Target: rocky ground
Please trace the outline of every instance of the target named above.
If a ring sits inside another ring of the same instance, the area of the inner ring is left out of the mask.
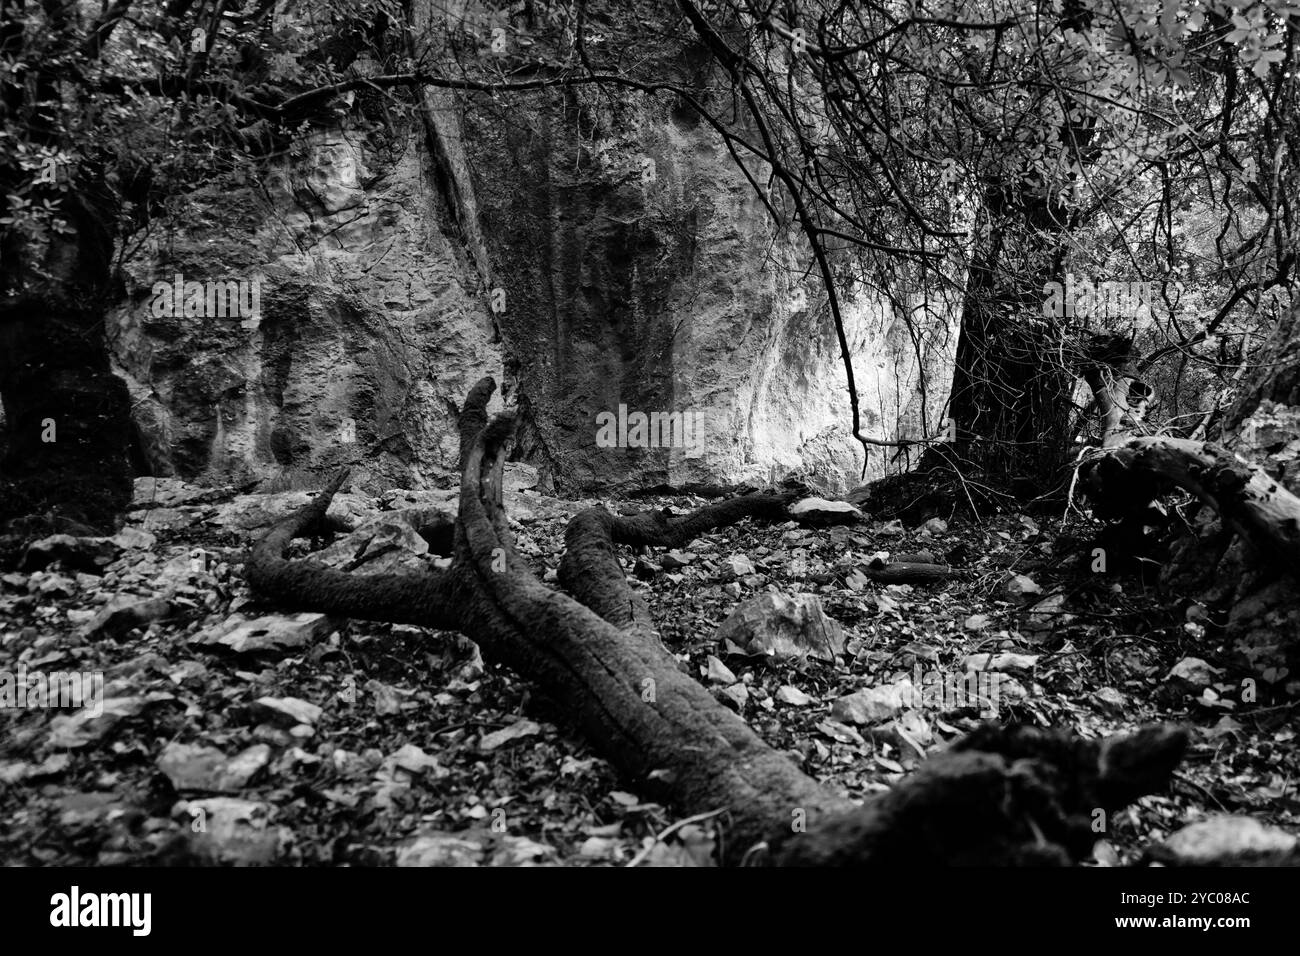
[[[640,801],[525,682],[482,660],[473,644],[451,633],[285,612],[252,597],[239,574],[242,550],[276,518],[309,498],[303,491],[261,497],[194,487],[174,479],[139,479],[128,525],[112,539],[50,537],[24,554],[22,569],[0,575],[0,666],[14,679],[0,691],[0,862],[7,864],[434,864],[694,865],[708,862],[712,838],[707,819],[680,824],[665,807]],[[1102,866],[1133,862],[1140,850],[1192,822],[1225,811],[1297,830],[1295,690],[1284,673],[1255,674],[1205,636],[1195,608],[1100,572],[1078,555],[1082,529],[1009,513],[973,522],[932,520],[917,528],[879,520],[821,529],[747,522],[703,536],[681,551],[625,554],[625,564],[682,665],[812,775],[863,799],[884,789],[988,714],[1099,736],[1166,719],[1193,727],[1193,747],[1170,793],[1146,798],[1109,824],[1095,854]],[[453,491],[338,497],[329,514],[356,531],[301,547],[327,546],[322,559],[360,573],[439,562],[411,527],[409,509],[452,506]],[[553,583],[567,517],[594,502],[560,502],[514,486],[505,497],[519,547],[538,575]],[[102,711],[28,707],[14,686],[44,672],[103,673]],[[882,585],[869,572],[882,553],[953,566],[953,578],[928,585]],[[639,500],[641,507],[695,508],[702,498]],[[1287,841],[1262,829],[1247,839]]]

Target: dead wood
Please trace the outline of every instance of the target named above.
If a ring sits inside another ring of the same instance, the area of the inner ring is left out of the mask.
[[[1139,514],[1168,485],[1177,485],[1211,505],[1229,526],[1270,559],[1278,561],[1291,573],[1300,574],[1300,500],[1274,479],[1226,449],[1210,443],[1169,437],[1144,437],[1129,440],[1081,468],[1080,477],[1083,489],[1111,515]]]
[[[588,739],[634,787],[688,814],[725,809],[722,862],[786,865],[1071,862],[1087,852],[1091,809],[1131,795],[1114,784],[1117,765],[1106,756],[1130,738],[1101,742],[1042,732],[991,730],[968,745],[935,759],[884,797],[861,807],[810,778],[682,670],[659,639],[645,603],[629,588],[615,544],[680,545],[703,531],[750,516],[783,518],[785,495],[754,495],[723,501],[678,518],[659,513],[620,518],[595,508],[575,516],[568,529],[560,577],[573,596],[547,589],[515,553],[501,504],[501,467],[514,420],[507,415],[488,421],[485,409],[494,384],[487,378],[474,387],[460,416],[462,477],[451,568],[443,572],[348,575],[312,561],[284,558],[290,540],[316,526],[346,476],[340,475],[310,506],[278,523],[251,552],[246,572],[256,590],[292,605],[351,616],[461,631],[480,645],[485,657],[509,667],[556,700]],[[1180,731],[1156,730],[1143,747],[1176,763],[1183,747]],[[1141,793],[1163,784],[1168,772],[1141,779]]]

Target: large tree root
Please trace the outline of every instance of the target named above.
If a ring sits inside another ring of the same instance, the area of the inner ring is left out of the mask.
[[[573,596],[547,589],[515,554],[500,501],[503,451],[514,422],[506,415],[488,423],[485,406],[494,386],[489,378],[474,387],[461,414],[462,478],[451,568],[439,573],[350,576],[307,560],[284,560],[289,540],[318,523],[343,476],[301,512],[284,520],[253,549],[246,570],[255,589],[289,603],[333,613],[461,631],[479,644],[486,658],[503,663],[550,694],[633,786],[689,814],[725,809],[723,863],[820,864],[1067,863],[1085,856],[1094,838],[1094,810],[1112,811],[1167,781],[1186,743],[1180,730],[1153,728],[1131,737],[1091,742],[1060,733],[990,728],[932,761],[885,796],[860,808],[804,774],[682,670],[660,641],[644,602],[630,589],[614,549],[616,543],[680,545],[701,532],[751,516],[784,517],[784,496],[744,495],[675,519],[664,514],[618,517],[594,508],[575,517],[568,528],[560,578]]]

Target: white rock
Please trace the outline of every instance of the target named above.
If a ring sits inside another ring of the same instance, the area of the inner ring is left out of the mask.
[[[1194,657],[1188,657],[1179,661],[1169,672],[1165,679],[1173,679],[1181,681],[1194,688],[1204,688],[1214,683],[1222,671],[1210,665],[1204,660]]]
[[[1012,574],[1004,581],[1003,590],[1007,595],[1022,602],[1026,602],[1032,598],[1042,594],[1042,588],[1028,576],[1021,574]]]
[[[123,528],[110,539],[120,548],[124,550],[148,550],[153,548],[157,540],[155,535],[135,527],[128,526]]]
[[[902,756],[926,757],[926,747],[933,743],[933,733],[929,723],[921,714],[914,710],[905,710],[896,717],[881,727],[870,730],[870,735],[873,739],[890,743]]]
[[[155,693],[144,696],[110,697],[70,714],[61,714],[52,718],[46,744],[51,749],[79,748],[106,738],[122,719],[136,716],[155,703],[174,700],[173,694]]]
[[[250,865],[265,865],[271,863],[278,854],[284,835],[281,829],[267,826],[271,808],[268,804],[225,797],[215,797],[178,804],[175,811],[186,820],[186,830],[192,846],[202,856],[214,863]]]
[[[722,689],[721,693],[733,703],[736,705],[737,709],[742,709],[749,699],[749,694],[745,684],[739,682]]]
[[[503,490],[513,492],[536,488],[540,481],[540,475],[537,467],[521,462],[505,462],[503,469]]]
[[[284,697],[278,698],[266,696],[258,699],[255,703],[256,707],[263,712],[268,720],[281,726],[306,724],[313,725],[319,720],[323,713],[322,707],[294,697]]]
[[[1297,837],[1278,828],[1264,824],[1253,818],[1237,815],[1215,815],[1182,828],[1165,841],[1163,847],[1175,855],[1184,864],[1193,865],[1232,861],[1234,857],[1256,853],[1294,853],[1297,847]]]
[[[1025,626],[1028,631],[1039,634],[1048,633],[1068,625],[1075,620],[1075,616],[1064,612],[1066,597],[1063,593],[1054,593],[1030,605],[1027,611]]]
[[[517,739],[538,734],[541,730],[541,726],[536,722],[525,719],[521,719],[513,724],[500,730],[483,735],[480,741],[479,748],[482,752],[489,752]]]
[[[970,655],[963,660],[962,666],[965,671],[1000,671],[1023,672],[1031,671],[1036,665],[1041,655],[1022,654],[1010,652],[986,653]]]
[[[825,527],[833,525],[851,524],[856,523],[863,518],[862,511],[847,501],[835,501],[817,497],[810,497],[795,503],[787,509],[789,514],[801,524],[810,527]]]
[[[838,721],[854,724],[871,724],[893,719],[908,707],[915,706],[916,691],[910,680],[905,678],[892,684],[864,688],[835,700],[832,705],[831,716]]]
[[[784,685],[775,692],[775,698],[779,702],[793,706],[805,706],[814,702],[813,698],[801,690],[791,685]]]
[[[167,745],[157,762],[158,769],[168,777],[176,790],[196,790],[230,792],[241,790],[270,760],[271,748],[264,744],[254,744],[230,759],[216,747],[171,742]]]
[[[478,867],[485,849],[481,843],[458,833],[425,833],[410,838],[398,846],[395,862],[398,867]]]
[[[602,837],[592,836],[583,842],[579,848],[579,855],[586,859],[600,860],[607,859],[615,855],[620,850],[620,843],[616,840]]]
[[[842,627],[825,613],[817,596],[810,594],[785,595],[773,592],[764,592],[742,602],[718,629],[714,639],[720,643],[729,640],[751,653],[767,655],[778,660],[808,656],[832,661],[843,652],[845,637]]]
[[[1100,705],[1105,709],[1112,712],[1120,710],[1127,705],[1127,700],[1121,692],[1114,687],[1104,686],[1097,689],[1093,695]]]
[[[866,742],[860,733],[852,727],[835,720],[827,720],[816,725],[816,729],[837,742],[862,746],[866,746]]]
[[[736,554],[727,559],[727,565],[732,575],[739,578],[756,573],[756,569],[748,557],[742,554]]]
[[[210,629],[198,633],[191,639],[191,643],[224,646],[237,653],[255,653],[291,650],[306,647],[326,636],[338,626],[338,621],[322,613],[302,612],[291,615],[267,615],[250,621],[234,616]]]
[[[429,779],[435,779],[445,776],[450,772],[443,768],[437,758],[428,754],[416,745],[408,743],[404,745],[388,758],[394,767],[401,769],[413,774],[424,776]]]
[[[360,574],[384,573],[398,570],[419,571],[426,567],[419,557],[429,552],[428,542],[408,523],[400,517],[382,516],[364,523],[353,532],[340,538],[328,547],[312,555],[312,559],[337,569]]]
[[[845,578],[845,586],[851,590],[856,591],[861,591],[870,587],[871,583],[871,579],[862,572],[861,569],[856,568]]]
[[[706,663],[706,676],[710,682],[727,685],[734,684],[737,680],[735,675],[720,659],[713,655],[708,655]]]

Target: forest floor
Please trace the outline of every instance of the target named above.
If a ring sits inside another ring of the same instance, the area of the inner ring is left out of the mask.
[[[655,838],[677,821],[668,808],[640,800],[524,680],[482,660],[473,644],[455,635],[406,626],[293,615],[252,598],[239,572],[243,549],[271,520],[308,495],[248,496],[142,478],[126,530],[97,556],[78,549],[40,570],[0,574],[0,666],[12,673],[103,672],[102,714],[19,706],[0,709],[0,863],[11,865],[185,863],[692,865],[708,862],[708,824],[685,826],[669,841]],[[832,702],[862,688],[964,674],[972,654],[1004,653],[996,718],[1075,728],[1086,736],[1103,736],[1157,720],[1191,727],[1192,747],[1169,793],[1146,797],[1110,822],[1095,854],[1100,865],[1132,863],[1140,848],[1207,814],[1233,811],[1298,830],[1296,707],[1240,700],[1241,677],[1175,598],[1091,570],[1077,552],[1088,528],[1007,514],[916,528],[878,521],[820,530],[748,521],[699,537],[664,571],[643,564],[633,579],[680,664],[813,776],[859,799],[884,790],[981,719],[977,708],[934,699],[855,726]],[[718,644],[717,629],[743,599],[768,589],[815,593],[849,638],[838,660],[770,661]],[[519,549],[540,577],[553,582],[567,518],[588,505],[512,491],[506,498]],[[952,563],[959,575],[939,585],[877,585],[858,570],[879,551],[931,553]],[[374,510],[429,502],[403,493],[376,501],[343,495],[334,507],[372,518]],[[692,509],[701,498],[638,499],[635,508]],[[386,559],[429,561],[402,551],[400,533]],[[622,549],[630,576],[637,556]]]

